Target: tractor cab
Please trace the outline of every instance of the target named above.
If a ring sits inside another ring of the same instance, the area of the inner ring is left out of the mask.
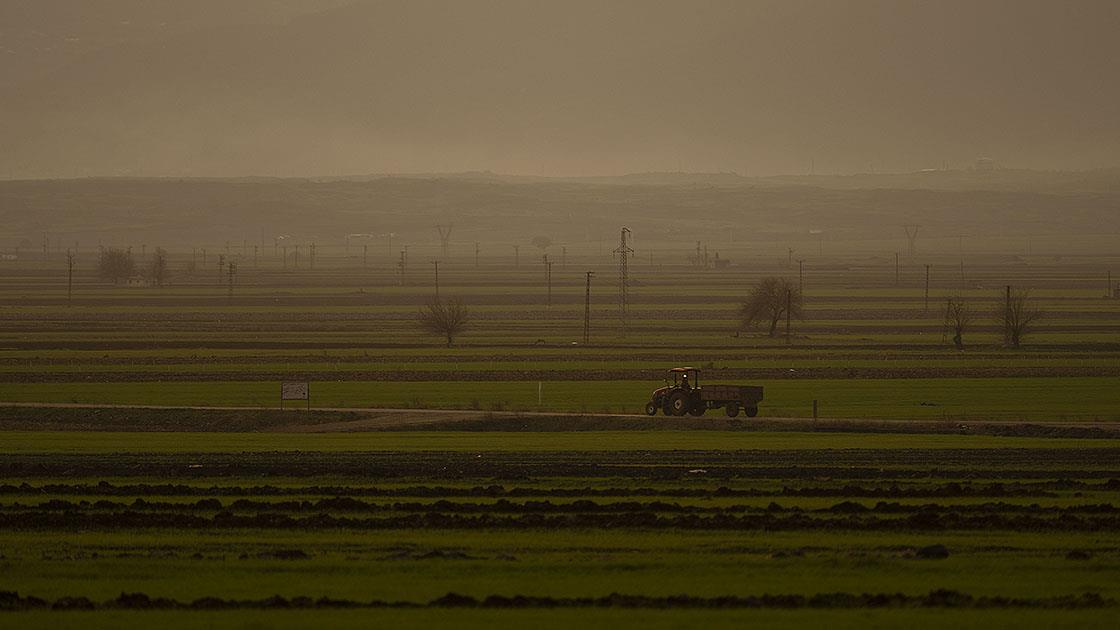
[[[699,383],[700,369],[689,367],[679,367],[668,370],[665,379],[666,387],[673,388],[695,389],[699,387]]]

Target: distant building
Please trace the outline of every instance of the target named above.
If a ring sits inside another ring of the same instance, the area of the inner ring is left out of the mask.
[[[996,170],[996,164],[994,159],[987,157],[980,157],[975,160],[974,170],[984,172],[988,172]]]
[[[135,276],[128,279],[127,286],[131,288],[146,287],[150,287],[154,285],[151,280],[147,278],[138,276]]]

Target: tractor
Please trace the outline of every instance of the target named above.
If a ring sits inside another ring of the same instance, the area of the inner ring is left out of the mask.
[[[733,418],[737,417],[742,409],[748,417],[755,417],[758,413],[758,405],[763,399],[763,386],[713,385],[700,385],[700,370],[692,367],[679,367],[668,370],[664,386],[655,390],[645,406],[646,415],[655,416],[659,409],[667,416],[681,416],[688,414],[698,417],[704,415],[707,410],[723,408],[727,416]]]

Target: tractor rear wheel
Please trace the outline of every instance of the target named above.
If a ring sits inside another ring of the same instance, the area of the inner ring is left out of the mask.
[[[738,416],[740,412],[740,405],[736,402],[731,402],[726,405],[725,410],[726,415],[731,418],[734,418]]]
[[[650,416],[655,416],[658,408],[657,404],[653,401],[651,401],[646,403],[645,408],[645,413]]]
[[[746,408],[746,415],[749,417],[756,417],[758,413],[758,407],[754,406]]]
[[[673,416],[682,416],[689,410],[689,401],[687,395],[683,392],[677,391],[670,396],[668,405]]]

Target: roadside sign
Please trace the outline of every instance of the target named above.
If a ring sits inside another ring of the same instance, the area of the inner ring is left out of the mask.
[[[284,409],[284,401],[293,400],[301,400],[306,401],[307,409],[310,410],[310,388],[308,382],[281,382],[280,395],[280,408]]]

